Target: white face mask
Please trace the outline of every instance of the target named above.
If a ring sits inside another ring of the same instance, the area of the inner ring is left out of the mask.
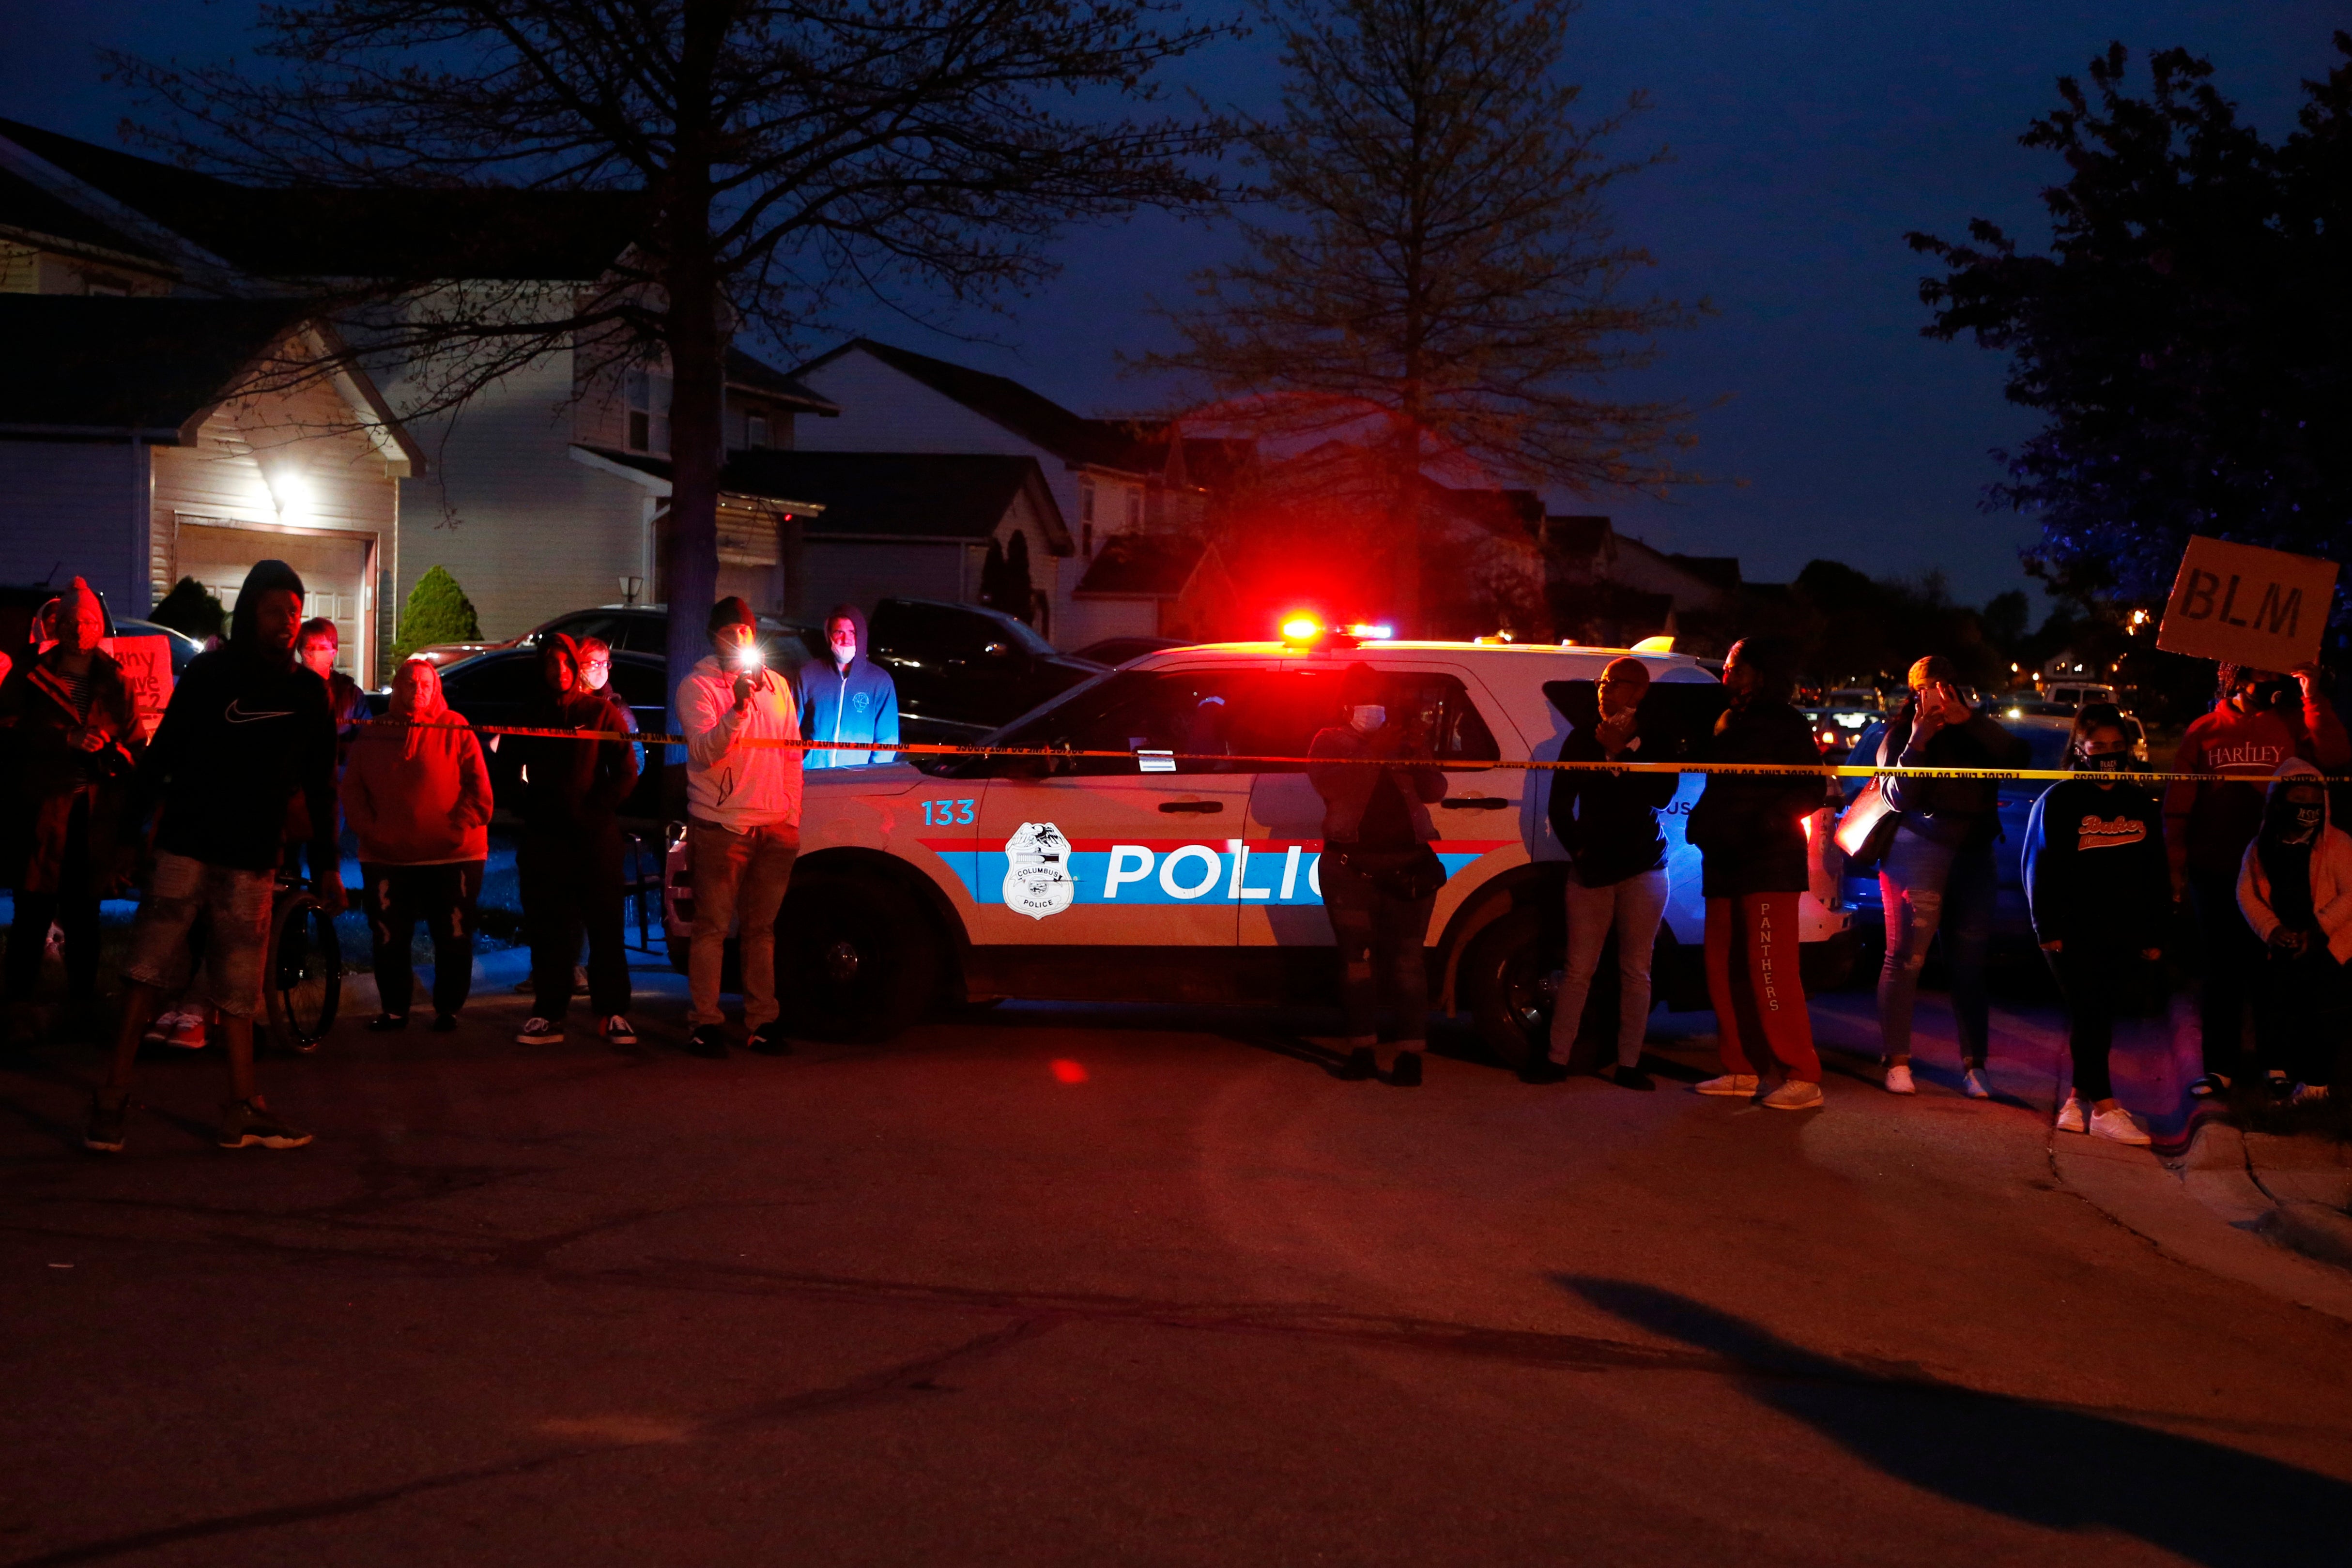
[[[1379,705],[1360,705],[1349,708],[1349,720],[1351,727],[1359,733],[1370,733],[1381,727],[1387,722],[1385,706]]]

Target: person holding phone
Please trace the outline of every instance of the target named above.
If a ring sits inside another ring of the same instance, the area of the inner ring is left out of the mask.
[[[731,595],[712,607],[709,625],[713,653],[698,662],[677,692],[676,706],[688,741],[688,837],[696,915],[688,956],[690,1052],[722,1059],[729,1051],[719,990],[725,943],[731,927],[738,927],[744,1020],[752,1050],[773,1056],[789,1051],[775,990],[774,928],[798,852],[803,762],[797,744],[802,735],[793,685],[766,667],[756,637],[756,620],[747,601]]]
[[[1986,1100],[1991,1093],[1986,1075],[1990,1009],[1984,977],[1998,892],[1993,845],[1999,835],[1997,780],[1889,776],[1883,784],[1887,801],[1900,815],[1879,869],[1886,941],[1877,995],[1887,1091],[1903,1095],[1916,1092],[1911,1066],[1913,1019],[1920,970],[1939,931],[1943,936],[1967,1097]],[[1909,697],[1885,732],[1875,761],[1881,767],[2000,769],[2023,766],[2031,754],[2026,743],[1968,704],[1958,689],[1957,671],[1944,655],[1927,655],[1908,671]]]
[[[1549,1060],[1555,1071],[1568,1067],[1602,948],[1612,928],[1617,936],[1620,1006],[1615,1058],[1598,1073],[1621,1087],[1646,1092],[1655,1087],[1640,1064],[1652,995],[1651,959],[1670,888],[1659,811],[1671,802],[1681,779],[1674,773],[1623,773],[1581,768],[1554,774],[1548,813],[1555,835],[1570,858],[1566,887],[1567,958],[1550,1031]],[[1596,710],[1591,721],[1575,724],[1560,749],[1562,762],[1664,761],[1675,754],[1665,738],[1643,734],[1638,710],[1652,684],[1647,667],[1637,658],[1619,657],[1605,666],[1595,687]]]

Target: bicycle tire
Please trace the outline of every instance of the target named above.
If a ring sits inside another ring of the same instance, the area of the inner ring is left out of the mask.
[[[331,917],[315,896],[305,891],[284,899],[272,914],[263,990],[272,1035],[286,1048],[300,1054],[315,1053],[331,1030],[340,1007],[341,952]]]

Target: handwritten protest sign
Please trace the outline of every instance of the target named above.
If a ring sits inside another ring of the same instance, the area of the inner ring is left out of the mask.
[[[116,660],[132,696],[138,716],[139,733],[142,737],[152,739],[173,689],[169,641],[162,636],[140,635],[111,638],[101,644]]]
[[[2332,561],[2201,537],[2191,537],[2159,629],[2157,645],[2167,652],[2284,672],[2317,657],[2339,568]]]

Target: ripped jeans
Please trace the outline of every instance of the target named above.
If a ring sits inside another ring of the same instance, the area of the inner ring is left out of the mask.
[[[1992,841],[1944,845],[1906,826],[1898,828],[1881,864],[1880,882],[1885,918],[1885,954],[1877,992],[1884,1052],[1891,1061],[1907,1061],[1911,1052],[1912,1021],[1919,975],[1930,946],[1941,930],[1949,974],[1955,1028],[1964,1065],[1980,1068],[1986,1060],[1990,1024],[1985,967],[1995,911],[1996,878]]]
[[[436,1014],[457,1015],[469,997],[477,900],[484,879],[484,861],[428,865],[363,864],[363,903],[373,940],[374,971],[383,1012],[404,1017],[410,1009],[415,991],[411,944],[416,921],[425,923],[434,952],[433,1004]]]

